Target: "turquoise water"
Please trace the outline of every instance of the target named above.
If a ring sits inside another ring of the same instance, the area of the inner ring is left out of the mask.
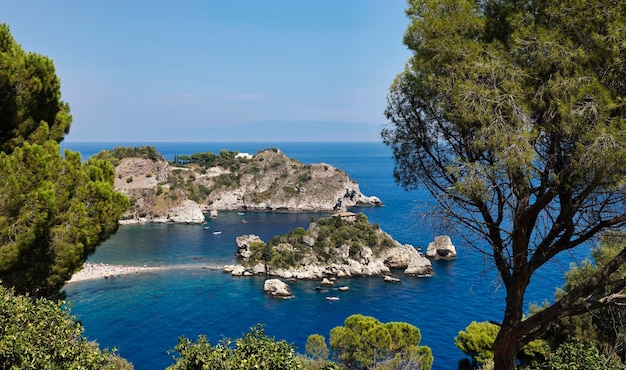
[[[173,348],[181,334],[193,339],[204,333],[213,344],[223,337],[239,337],[257,323],[263,323],[269,335],[295,344],[299,352],[304,352],[304,344],[309,334],[318,333],[328,338],[330,329],[343,323],[347,316],[357,313],[374,316],[382,321],[406,321],[420,328],[423,344],[431,347],[435,358],[433,369],[454,369],[463,355],[454,345],[453,338],[473,320],[501,320],[504,295],[489,261],[451,235],[460,257],[453,261],[433,261],[435,276],[428,278],[402,277],[402,285],[384,283],[381,278],[359,278],[342,280],[340,284],[349,286],[350,290],[344,293],[331,290],[316,290],[317,282],[300,281],[292,285],[295,298],[287,300],[278,300],[263,295],[263,277],[235,277],[207,268],[235,262],[235,237],[245,234],[256,234],[265,240],[299,226],[307,227],[311,219],[327,216],[323,213],[252,213],[223,212],[205,225],[125,225],[89,259],[93,262],[152,266],[175,265],[184,268],[132,275],[124,279],[92,281],[67,285],[66,290],[72,311],[84,324],[87,337],[105,347],[115,347],[139,369],[162,369],[173,363],[167,351]],[[364,195],[377,195],[386,204],[382,207],[354,209],[364,213],[400,242],[424,247],[443,232],[425,218],[415,216],[415,211],[432,203],[424,192],[407,192],[395,185],[392,176],[393,163],[389,149],[377,143],[122,143],[126,146],[154,145],[165,157],[226,149],[253,153],[262,148],[277,147],[288,155],[305,163],[325,162],[343,169],[358,182]],[[538,273],[527,293],[527,301],[551,300],[555,287],[561,285],[563,273],[573,257],[566,256]],[[63,146],[81,152],[85,158],[102,149],[110,149],[121,144],[109,143],[67,143]],[[326,301],[326,295],[340,295],[340,301]]]

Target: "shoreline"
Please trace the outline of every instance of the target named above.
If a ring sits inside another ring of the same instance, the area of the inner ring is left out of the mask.
[[[134,274],[175,269],[198,269],[221,270],[222,266],[185,265],[153,266],[112,265],[101,263],[93,263],[87,262],[83,264],[83,269],[73,274],[71,278],[65,282],[67,284],[91,280],[124,277],[130,274]]]

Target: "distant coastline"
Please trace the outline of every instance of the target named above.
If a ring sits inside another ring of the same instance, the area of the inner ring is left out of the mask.
[[[67,149],[77,152],[81,152],[83,161],[105,149],[110,150],[116,147],[129,147],[152,146],[156,147],[158,152],[168,160],[173,160],[175,155],[190,155],[194,153],[212,151],[217,154],[223,149],[241,152],[255,153],[259,150],[273,147],[278,148],[289,156],[305,163],[314,163],[320,160],[311,158],[311,154],[318,152],[321,148],[325,151],[336,152],[336,148],[342,148],[348,153],[362,153],[366,150],[369,156],[372,152],[391,157],[391,149],[381,142],[375,141],[318,142],[310,141],[305,142],[289,141],[280,142],[274,141],[181,141],[62,141],[61,150]]]

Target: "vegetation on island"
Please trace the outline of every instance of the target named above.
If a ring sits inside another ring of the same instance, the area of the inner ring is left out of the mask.
[[[291,182],[288,186],[273,185],[262,191],[251,194],[248,200],[253,203],[267,201],[274,193],[281,192],[289,197],[299,193],[299,187],[312,179],[311,165],[306,165],[285,156],[277,148],[268,148],[258,152],[251,159],[245,156],[239,156],[239,152],[222,149],[218,155],[212,152],[196,153],[190,155],[176,155],[172,164],[178,167],[188,169],[192,171],[173,169],[167,183],[171,186],[184,189],[190,199],[202,203],[213,191],[232,189],[239,187],[243,178],[251,178],[256,182],[265,178],[277,178]],[[215,176],[211,176],[210,181],[202,182],[197,178],[206,175],[211,168],[220,168],[223,172]],[[292,177],[295,181],[289,181]]]
[[[238,151],[229,151],[223,148],[218,155],[212,152],[200,153],[200,152],[190,155],[176,155],[174,159],[171,163],[177,167],[186,168],[194,171],[184,171],[178,168],[171,171],[168,177],[167,183],[169,184],[170,189],[180,188],[184,190],[189,198],[197,202],[202,202],[214,191],[220,189],[229,189],[234,188],[240,185],[240,176],[238,172],[242,163],[249,161],[244,157],[237,157]],[[210,184],[205,184],[195,181],[197,175],[206,175],[208,168],[218,167],[225,170],[226,172],[213,177]]]
[[[248,159],[242,156],[238,157],[239,151],[229,151],[223,148],[217,155],[210,151],[204,153],[200,152],[193,153],[192,155],[175,155],[172,164],[177,166],[194,165],[206,169],[218,166],[225,169],[230,169],[234,172],[239,168],[240,163],[246,163]]]
[[[608,279],[626,260],[626,247],[601,269],[537,314],[523,316],[525,292],[535,272],[560,254],[589,244],[606,230],[622,228],[626,222],[626,166],[626,104],[625,31],[626,2],[589,1],[499,1],[419,0],[409,2],[407,14],[411,20],[403,40],[413,54],[390,88],[385,114],[390,123],[382,132],[383,141],[393,149],[396,181],[409,190],[423,185],[437,201],[445,227],[455,228],[474,246],[492,258],[506,292],[504,316],[499,319],[500,330],[493,346],[495,369],[514,369],[518,351],[564,318],[622,303],[626,279]]]
[[[151,159],[155,160],[161,157],[154,146],[142,146],[138,147],[116,147],[111,150],[103,150],[93,156],[95,157],[93,158],[105,160],[109,162],[114,166],[118,164],[121,159],[128,158],[140,158]]]
[[[269,242],[253,241],[250,245],[251,256],[245,260],[245,266],[252,266],[261,263],[265,264],[266,269],[284,269],[298,266],[305,261],[327,264],[336,262],[341,263],[339,256],[347,250],[348,256],[357,260],[366,246],[376,255],[386,249],[393,247],[395,243],[389,235],[381,231],[378,224],[371,224],[365,214],[359,212],[356,216],[354,221],[337,216],[313,220],[308,230],[300,227],[290,231],[286,234],[274,237]]]

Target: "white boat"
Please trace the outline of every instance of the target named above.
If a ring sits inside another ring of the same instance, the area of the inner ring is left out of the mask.
[[[222,231],[214,231],[213,233],[214,235],[218,235],[222,233]]]
[[[340,298],[336,296],[328,296],[327,295],[326,300],[332,301],[336,301],[340,300]]]

